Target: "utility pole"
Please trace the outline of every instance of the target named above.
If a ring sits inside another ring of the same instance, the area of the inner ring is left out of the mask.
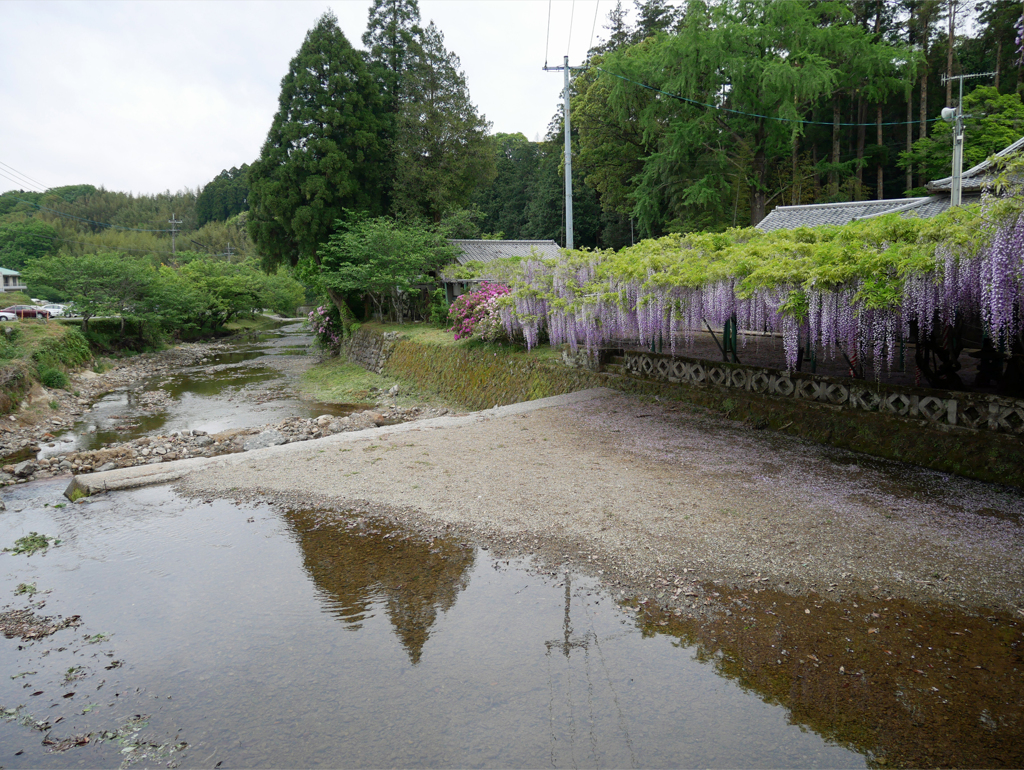
[[[176,252],[175,244],[177,231],[176,226],[182,223],[182,220],[176,220],[174,215],[172,212],[172,219],[168,221],[171,225],[172,241],[172,258],[175,256]]]
[[[571,140],[570,115],[570,73],[571,69],[568,62],[568,55],[565,55],[563,67],[549,67],[545,64],[543,71],[564,71],[564,129],[565,183],[566,239],[565,249],[574,249],[573,222],[572,192]],[[578,70],[585,67],[577,67]]]
[[[965,116],[963,112],[963,81],[969,79],[993,76],[995,72],[964,74],[956,76],[945,75],[942,80],[944,86],[954,80],[959,80],[959,98],[956,108],[947,107],[942,109],[941,117],[944,121],[953,125],[953,147],[952,176],[950,202],[951,207],[960,206],[962,199],[962,178],[964,127],[964,118],[969,116]]]

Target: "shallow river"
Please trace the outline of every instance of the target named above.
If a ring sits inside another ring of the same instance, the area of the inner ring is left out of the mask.
[[[135,762],[204,767],[226,766],[831,767],[865,766],[865,757],[798,724],[789,711],[719,673],[718,661],[672,634],[652,632],[630,608],[620,606],[592,581],[571,572],[540,575],[525,562],[498,562],[487,552],[450,540],[425,541],[351,517],[328,519],[313,513],[181,500],[163,486],[64,506],[62,481],[17,486],[5,494],[8,511],[0,516],[0,545],[36,531],[62,539],[45,553],[0,555],[0,595],[6,608],[30,606],[17,585],[34,585],[39,616],[80,616],[81,624],[33,641],[1,638],[0,701],[8,721],[0,721],[0,765],[7,767],[113,766]]]
[[[308,364],[312,337],[302,323],[291,323],[234,343],[228,351],[214,354],[202,365],[183,368],[172,374],[151,377],[129,388],[117,389],[98,400],[87,414],[70,430],[58,436],[52,447],[44,444],[38,456],[47,457],[98,448],[105,444],[124,442],[147,435],[167,434],[183,430],[201,430],[212,433],[273,423],[288,417],[316,417],[324,414],[345,415],[366,406],[323,403],[299,399],[295,391],[296,379]],[[153,394],[163,397],[154,409],[147,405]]]

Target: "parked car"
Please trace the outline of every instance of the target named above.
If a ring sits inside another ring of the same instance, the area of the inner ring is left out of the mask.
[[[65,315],[66,307],[61,304],[47,304],[42,306],[43,309],[49,312],[51,317],[60,317]]]
[[[14,305],[2,309],[0,312],[8,313],[12,313],[19,318],[49,318],[50,314],[47,310],[31,305]]]
[[[17,317],[15,313],[3,311],[0,311],[0,322],[7,321],[13,321],[17,319]]]

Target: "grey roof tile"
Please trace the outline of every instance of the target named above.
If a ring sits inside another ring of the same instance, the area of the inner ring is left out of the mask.
[[[995,179],[995,174],[989,171],[992,164],[991,159],[987,159],[967,170],[962,172],[961,179],[961,191],[980,191]],[[950,191],[952,186],[952,176],[941,179],[934,180],[927,185],[928,191]],[[997,158],[1019,151],[1024,150],[1024,136],[993,156]]]
[[[471,261],[480,262],[489,262],[493,260],[514,257],[522,258],[536,256],[541,258],[558,257],[561,250],[557,243],[552,240],[470,240],[450,239],[450,243],[460,248],[461,253],[457,260],[461,265]]]
[[[757,225],[758,229],[767,232],[779,229],[792,229],[803,226],[842,225],[858,219],[873,217],[904,210],[930,202],[932,198],[906,198],[866,201],[777,207],[771,212]]]

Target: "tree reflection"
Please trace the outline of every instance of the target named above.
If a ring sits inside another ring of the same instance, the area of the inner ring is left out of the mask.
[[[397,528],[355,517],[344,517],[313,511],[289,511],[286,517],[302,550],[304,566],[325,599],[329,610],[355,631],[372,612],[373,605],[382,603],[398,637],[414,665],[418,663],[438,612],[447,612],[455,603],[458,593],[467,587],[470,569],[474,562],[474,551],[450,539],[425,540]]]

